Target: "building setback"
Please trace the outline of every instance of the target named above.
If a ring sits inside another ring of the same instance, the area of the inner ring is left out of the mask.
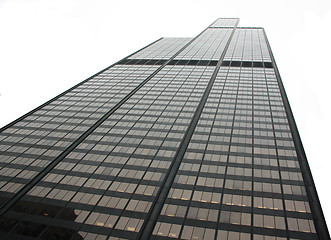
[[[330,239],[308,164],[280,76],[263,28],[238,27],[238,18],[219,18],[194,38],[162,38],[103,70],[42,105],[1,129],[0,138],[0,239],[112,239],[178,239],[263,240]]]

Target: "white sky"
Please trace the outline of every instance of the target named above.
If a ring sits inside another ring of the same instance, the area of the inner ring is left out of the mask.
[[[194,37],[218,17],[240,17],[240,26],[257,27],[265,27],[300,133],[328,225],[331,227],[331,205],[329,201],[331,194],[329,184],[330,179],[331,159],[329,151],[331,146],[330,107],[331,100],[330,85],[331,27],[331,2],[327,0],[256,1],[188,0],[151,1],[145,0],[123,0],[119,1],[103,0],[0,0],[0,128],[81,81],[157,39],[161,37]]]

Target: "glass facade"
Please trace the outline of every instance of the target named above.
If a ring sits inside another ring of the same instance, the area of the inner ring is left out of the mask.
[[[220,18],[194,38],[162,38],[100,72],[0,130],[0,235],[1,239],[175,239],[265,240],[329,239],[329,235],[301,143],[278,71],[276,66],[263,28],[241,28],[237,26],[240,19],[230,18]]]

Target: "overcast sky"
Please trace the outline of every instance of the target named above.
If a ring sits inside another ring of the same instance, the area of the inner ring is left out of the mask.
[[[113,1],[109,0],[0,0],[0,128],[95,73],[161,37],[194,37],[218,17],[240,17],[240,26],[257,27],[264,27],[271,45],[300,133],[329,228],[331,224],[330,186],[331,178],[331,159],[329,151],[331,147],[330,107],[331,99],[330,87],[331,25],[331,0],[299,1],[295,0],[287,1],[255,1],[173,0],[164,1],[130,0]]]

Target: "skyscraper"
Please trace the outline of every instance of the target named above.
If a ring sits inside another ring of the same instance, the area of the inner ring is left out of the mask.
[[[0,210],[0,236],[4,239],[224,239],[282,240],[287,239],[330,239],[306,158],[288,101],[263,28],[238,27],[239,18],[218,19],[194,38],[162,38],[114,64],[82,82],[1,129]]]

